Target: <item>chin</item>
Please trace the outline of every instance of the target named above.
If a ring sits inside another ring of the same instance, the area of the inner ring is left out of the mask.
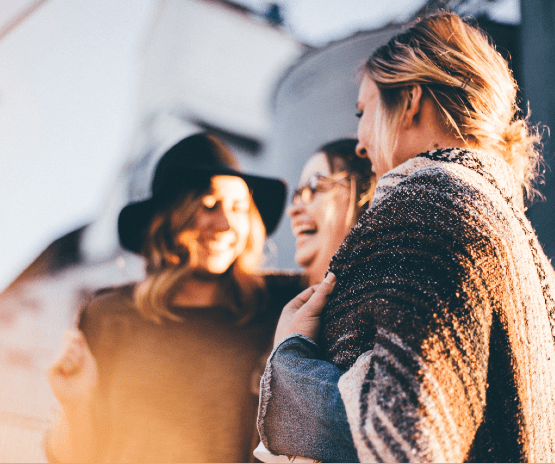
[[[202,268],[204,269],[195,269],[194,273],[194,277],[199,280],[206,281],[217,280],[223,273],[216,272],[206,269]]]
[[[302,267],[305,273],[313,260],[313,258],[311,257],[305,257],[301,255],[297,254],[296,254],[294,258],[296,264],[300,267]]]
[[[206,272],[213,275],[220,275],[226,273],[230,267],[229,265],[227,266],[215,266],[207,269]]]
[[[227,262],[223,263],[206,263],[205,266],[196,269],[194,274],[201,276],[203,275],[207,277],[211,276],[216,277],[221,275],[227,272],[231,266],[232,263]]]

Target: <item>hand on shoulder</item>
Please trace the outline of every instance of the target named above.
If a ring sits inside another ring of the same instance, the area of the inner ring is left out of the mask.
[[[336,278],[334,274],[329,272],[326,277],[320,284],[311,286],[302,292],[285,306],[280,317],[276,330],[274,341],[274,348],[285,338],[294,333],[300,333],[316,341],[320,326],[320,315],[335,287]]]
[[[91,399],[98,380],[98,370],[95,358],[92,354],[84,335],[80,330],[67,330],[64,336],[64,343],[61,351],[51,366],[47,369],[46,374],[54,394],[63,406],[67,408],[76,408],[81,407]]]

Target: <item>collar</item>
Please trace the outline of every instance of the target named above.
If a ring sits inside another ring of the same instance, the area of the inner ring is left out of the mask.
[[[453,172],[458,171],[462,174],[458,174],[471,182],[472,174],[461,172],[467,169],[481,176],[490,184],[495,187],[507,202],[518,209],[524,209],[522,192],[516,180],[513,169],[504,159],[489,152],[462,148],[443,148],[422,153],[391,170],[382,177],[377,185],[372,205],[378,204],[396,187],[401,183],[418,172],[429,169],[440,169]]]

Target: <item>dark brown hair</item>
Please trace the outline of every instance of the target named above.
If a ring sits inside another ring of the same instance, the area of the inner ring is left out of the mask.
[[[356,153],[357,139],[351,138],[346,138],[333,141],[322,146],[317,151],[325,154],[332,174],[345,171],[349,177],[351,188],[351,195],[347,222],[353,225],[364,211],[370,206],[377,180],[375,175],[372,171],[372,165],[370,160],[366,157],[359,157]]]

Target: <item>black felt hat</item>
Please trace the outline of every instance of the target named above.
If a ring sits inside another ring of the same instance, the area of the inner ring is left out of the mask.
[[[276,229],[284,209],[286,197],[286,185],[283,180],[246,174],[241,171],[236,160],[224,144],[212,134],[199,133],[181,140],[167,151],[161,158],[156,168],[151,187],[151,196],[145,200],[129,204],[121,210],[118,220],[118,232],[121,245],[126,249],[137,253],[141,252],[147,228],[155,213],[170,206],[181,199],[187,191],[207,189],[210,185],[210,178],[215,175],[231,175],[243,179],[250,189],[255,204],[260,214],[268,235]]]

